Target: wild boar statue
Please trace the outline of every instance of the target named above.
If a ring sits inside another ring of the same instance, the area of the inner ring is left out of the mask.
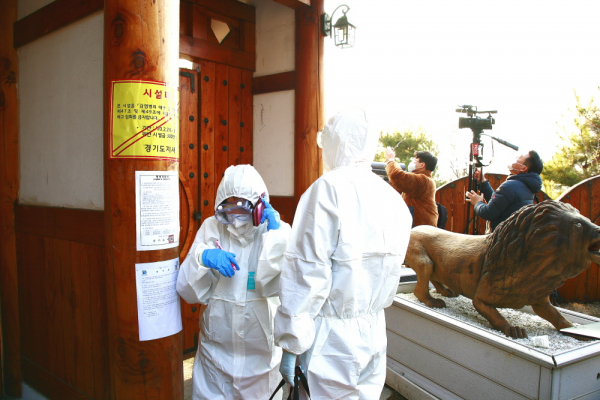
[[[566,281],[590,267],[591,261],[600,264],[600,228],[568,204],[548,200],[541,203],[524,207],[498,226],[492,234],[480,236],[457,234],[429,226],[417,226],[412,231],[405,262],[417,273],[417,283],[413,294],[429,307],[444,308],[446,303],[429,295],[429,280],[439,293],[447,297],[462,295],[471,299],[476,310],[489,321],[492,327],[513,338],[527,337],[527,332],[521,327],[513,326],[498,312],[497,308],[520,308],[529,304],[536,314],[550,322],[558,330],[572,325],[549,301],[549,294]]]

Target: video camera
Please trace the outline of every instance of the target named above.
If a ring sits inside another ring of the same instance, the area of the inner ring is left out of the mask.
[[[468,116],[468,118],[462,117],[459,118],[459,129],[468,128],[472,129],[474,131],[481,131],[485,129],[492,129],[492,125],[495,124],[495,119],[490,115],[498,112],[496,111],[477,111],[477,106],[464,105],[459,108],[455,111],[461,113],[466,113]],[[488,113],[488,118],[482,118],[477,116],[478,113]]]
[[[389,181],[385,167],[385,162],[372,162],[371,165],[372,172],[384,179],[385,181],[389,183]],[[399,166],[403,169],[401,170],[406,171],[406,168],[404,163],[399,163]]]
[[[483,167],[482,161],[483,147],[480,136],[485,135],[502,144],[518,151],[518,147],[501,139],[483,133],[483,130],[490,130],[495,121],[492,115],[498,111],[477,111],[477,106],[465,105],[457,107],[456,112],[468,114],[468,118],[462,117],[459,118],[459,129],[468,128],[472,130],[473,134],[473,139],[470,148],[469,174],[468,179],[468,191],[474,190],[477,192],[480,187],[480,180],[474,178],[474,172],[479,168]],[[478,218],[475,214],[471,222],[470,215],[471,207],[467,207],[465,233],[469,234],[470,224],[472,223],[473,234],[478,234]],[[487,118],[481,118],[476,114],[487,114]],[[483,176],[483,171],[481,168],[479,176]]]

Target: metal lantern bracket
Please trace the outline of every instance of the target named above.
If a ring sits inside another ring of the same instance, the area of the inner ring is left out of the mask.
[[[330,17],[327,13],[322,14],[321,21],[322,35],[332,37],[332,21],[335,14],[338,9],[345,7],[345,10],[342,10],[343,16],[339,18],[334,27],[339,28],[345,26],[355,28],[354,25],[350,24],[347,19],[346,14],[350,9],[348,5],[342,4],[335,9]]]

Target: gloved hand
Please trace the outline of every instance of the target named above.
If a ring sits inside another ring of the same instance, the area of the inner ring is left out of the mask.
[[[223,250],[216,248],[218,249],[207,249],[203,251],[202,256],[202,263],[209,268],[212,268],[220,272],[223,276],[228,277],[232,277],[235,273],[235,269],[239,270],[239,266],[235,258],[235,254]]]
[[[279,229],[280,225],[280,216],[278,212],[263,198],[260,199],[266,207],[263,211],[261,221],[261,225],[266,220],[268,220],[267,230],[274,230]]]
[[[296,363],[297,355],[288,352],[283,349],[283,353],[281,361],[279,370],[282,375],[284,380],[290,385],[294,386],[294,372]]]

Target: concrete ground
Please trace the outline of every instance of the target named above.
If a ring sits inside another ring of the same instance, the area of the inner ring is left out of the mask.
[[[192,400],[192,374],[194,357],[184,360],[184,400]],[[47,398],[43,396],[26,384],[23,384],[23,393],[22,400],[47,400]],[[408,400],[386,385],[383,390],[379,400]]]
[[[184,361],[184,400],[192,400],[192,370],[194,358],[190,358]],[[379,400],[408,400],[386,385],[383,390]]]

